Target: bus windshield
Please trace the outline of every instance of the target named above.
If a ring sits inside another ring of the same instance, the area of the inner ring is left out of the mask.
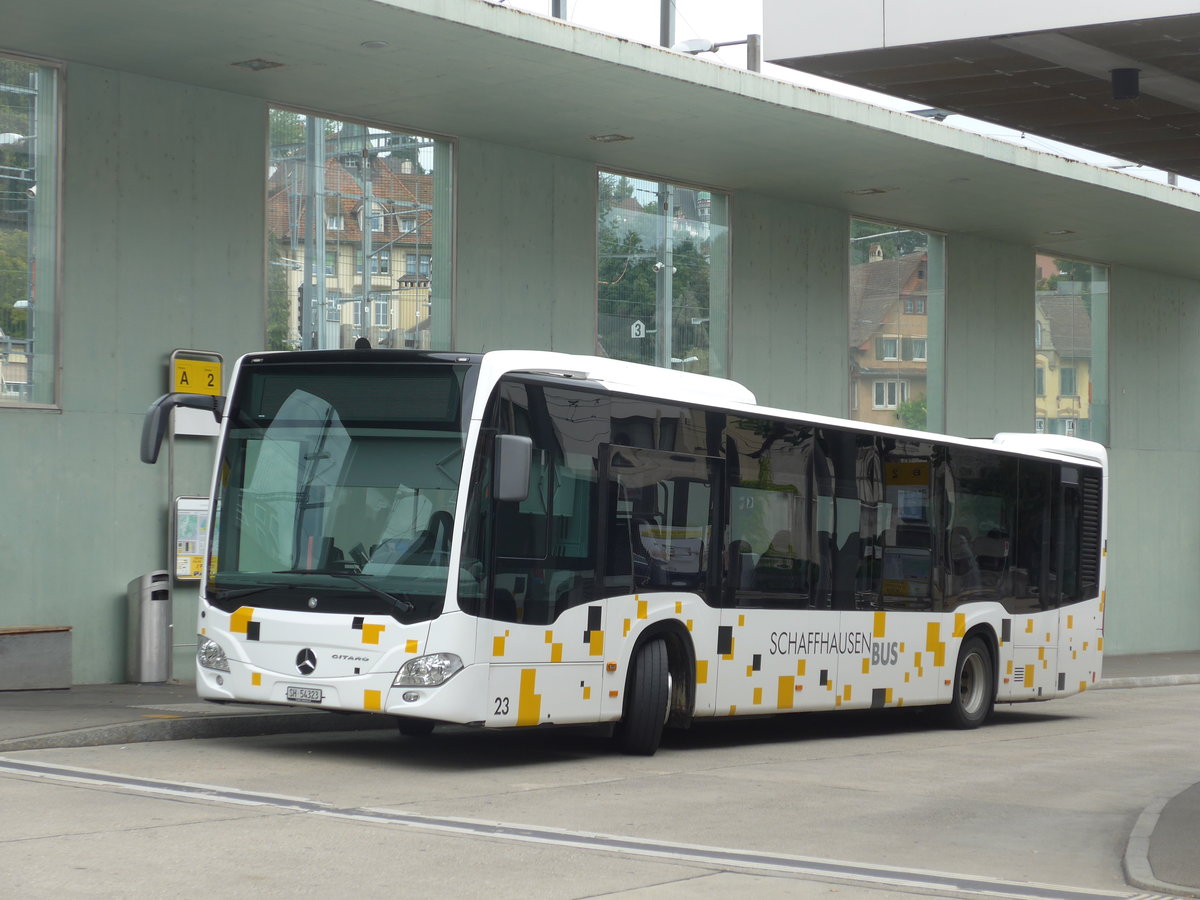
[[[432,363],[291,363],[266,357],[244,365],[230,403],[228,428],[218,463],[216,514],[206,592],[209,602],[229,612],[243,605],[302,611],[392,615],[405,622],[433,619],[441,613],[450,584],[449,562],[454,513],[464,453],[464,406],[468,366]]]

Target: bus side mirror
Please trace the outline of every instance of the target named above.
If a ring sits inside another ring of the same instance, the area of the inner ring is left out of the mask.
[[[520,502],[526,499],[529,493],[533,443],[531,437],[515,435],[502,434],[495,437],[494,494],[495,500]]]
[[[140,448],[140,457],[142,462],[152,464],[157,460],[171,410],[179,406],[211,411],[218,423],[224,410],[225,398],[220,396],[180,393],[170,393],[160,397],[148,408],[143,423]]]

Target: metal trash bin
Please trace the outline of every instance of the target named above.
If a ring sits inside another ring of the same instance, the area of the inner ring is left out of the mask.
[[[126,676],[129,683],[161,683],[170,680],[172,645],[171,582],[169,573],[163,569],[137,577],[129,583],[127,591],[128,609],[127,656]]]

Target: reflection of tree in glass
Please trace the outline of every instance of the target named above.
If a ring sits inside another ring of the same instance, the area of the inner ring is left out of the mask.
[[[269,350],[284,350],[297,348],[290,332],[290,292],[288,287],[284,256],[278,238],[274,235],[268,235],[268,300],[267,323],[267,345]]]
[[[0,330],[10,338],[21,339],[27,337],[27,310],[14,308],[17,302],[29,299],[29,214],[33,203],[28,190],[33,186],[32,180],[34,161],[31,154],[32,116],[33,96],[26,91],[34,70],[33,66],[13,60],[0,60],[0,84],[17,86],[22,90],[0,91],[0,135],[6,135],[0,145]]]
[[[601,175],[597,288],[600,317],[600,340],[603,351],[616,358],[652,364],[656,361],[654,339],[630,339],[630,325],[640,319],[651,331],[657,327],[657,252],[644,236],[658,226],[649,224],[657,217],[655,200],[641,205],[633,196],[633,187],[628,179]],[[710,265],[706,247],[689,237],[672,243],[672,342],[674,358],[688,361],[683,366],[692,371],[708,371],[709,352]]]
[[[870,261],[871,249],[876,246],[880,248],[884,259],[895,259],[919,251],[927,250],[928,236],[925,232],[906,229],[900,226],[857,220],[851,221],[851,264],[860,264]]]
[[[897,408],[897,416],[906,428],[923,431],[927,429],[927,417],[928,411],[927,396],[924,392],[915,398],[899,404]]]

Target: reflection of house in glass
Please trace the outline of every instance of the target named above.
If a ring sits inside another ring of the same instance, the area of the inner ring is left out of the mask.
[[[851,417],[869,423],[925,428],[925,415],[916,410],[904,418],[902,405],[923,398],[927,390],[929,317],[928,300],[928,251],[921,250],[886,259],[881,244],[871,244],[866,262],[851,264],[849,309]]]
[[[1091,283],[1056,280],[1053,290],[1037,290],[1035,333],[1035,362],[1036,368],[1035,431],[1092,438],[1092,352],[1093,342],[1091,308]]]
[[[430,347],[431,276],[433,263],[433,175],[425,173],[412,159],[371,152],[367,167],[360,149],[338,154],[336,138],[320,172],[299,155],[275,160],[268,185],[268,229],[272,250],[271,264],[286,273],[286,286],[273,270],[272,291],[286,291],[286,299],[272,296],[272,303],[286,302],[290,310],[288,332],[294,344],[324,348],[352,347],[358,337],[367,337],[375,347]],[[323,205],[322,227],[309,234],[309,210],[315,195],[318,208]],[[310,298],[300,297],[309,265],[317,282],[309,287]],[[301,323],[310,300],[316,306],[315,322]],[[310,177],[321,180],[315,192],[307,182]]]

